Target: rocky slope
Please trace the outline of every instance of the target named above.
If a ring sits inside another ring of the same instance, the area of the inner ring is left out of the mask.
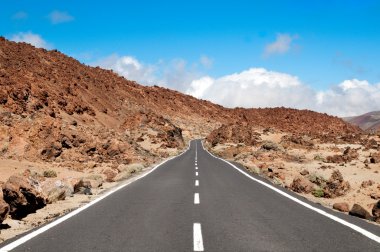
[[[374,111],[365,114],[353,117],[342,118],[346,121],[361,128],[362,130],[371,131],[378,131],[380,128],[380,111]]]
[[[379,208],[380,204],[380,138],[378,134],[364,134],[351,127],[351,133],[339,134],[334,130],[330,132],[328,124],[323,132],[318,131],[305,133],[279,130],[272,128],[265,128],[247,124],[243,125],[232,124],[224,125],[213,131],[207,136],[205,146],[215,154],[229,160],[241,163],[248,171],[259,175],[276,184],[298,193],[311,200],[364,219],[375,221],[380,224]]]
[[[176,154],[185,147],[187,139],[207,137],[208,141],[214,145],[231,142],[255,146],[262,142],[261,136],[253,131],[258,129],[267,132],[275,131],[290,134],[296,139],[305,138],[318,139],[322,142],[356,142],[361,131],[338,118],[310,111],[281,108],[267,109],[230,109],[171,90],[155,86],[143,86],[119,76],[111,71],[85,65],[55,50],[38,49],[28,44],[12,42],[0,37],[0,182],[4,196],[0,194],[0,223],[7,218],[8,213],[15,219],[21,219],[45,205],[78,193],[89,194],[105,182],[119,181],[166,157]]]

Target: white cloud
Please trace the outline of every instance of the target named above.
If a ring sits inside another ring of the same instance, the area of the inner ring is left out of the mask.
[[[356,79],[350,80],[346,80],[341,83],[323,91],[317,91],[301,82],[297,77],[288,74],[270,71],[262,68],[252,68],[242,72],[224,76],[216,79],[206,76],[193,81],[190,85],[186,92],[198,98],[205,99],[229,107],[275,107],[282,106],[301,109],[309,109],[334,115],[341,116],[352,116],[361,114],[375,110],[379,110],[380,106],[380,83],[376,84],[371,84],[366,81],[360,81]]]
[[[340,116],[351,116],[363,114],[371,111],[380,110],[380,83],[375,84],[371,84],[367,81],[362,81],[355,79],[350,80],[346,80],[330,89],[319,93],[319,102],[317,106],[316,105],[316,110]]]
[[[130,56],[119,56],[116,54],[112,55],[92,63],[93,66],[99,66],[107,69],[111,69],[128,79],[132,80],[145,85],[159,85],[182,91],[186,90],[187,88],[193,80],[202,76],[198,71],[195,66],[188,66],[187,62],[182,59],[174,59],[168,62],[162,60],[155,64],[145,64],[141,62],[134,57]]]
[[[51,45],[44,40],[40,35],[32,33],[33,32],[20,32],[11,36],[10,40],[17,42],[23,42],[28,43],[38,48],[42,48],[49,49],[51,48]]]
[[[264,55],[266,57],[268,57],[275,54],[283,54],[287,52],[291,49],[291,45],[294,40],[298,38],[298,36],[296,35],[292,36],[288,34],[283,34],[279,33],[278,35],[277,33],[276,40],[272,43],[268,44],[265,46]]]
[[[193,81],[187,91],[187,93],[198,98],[206,99],[219,104],[229,107],[270,107],[277,106],[298,107],[306,105],[310,106],[312,104],[306,95],[314,93],[311,89],[301,83],[297,77],[282,73],[274,72],[261,68],[252,68],[242,72],[229,75],[216,79],[209,77],[205,77]]]
[[[102,67],[107,69],[111,69],[128,79],[133,80],[140,83],[150,85],[156,84],[160,84],[158,79],[156,78],[154,73],[156,69],[152,66],[146,66],[141,63],[135,58],[131,56],[118,56],[117,53],[109,56],[91,64]]]
[[[277,107],[281,106],[302,109],[309,109],[339,116],[353,116],[380,109],[380,83],[372,84],[367,81],[354,79],[344,81],[325,90],[318,91],[302,82],[298,77],[285,73],[272,71],[262,68],[251,68],[241,72],[214,78],[203,74],[197,69],[196,64],[190,65],[183,59],[174,59],[168,62],[162,60],[155,64],[144,64],[134,57],[130,56],[119,56],[115,54],[92,64],[113,70],[128,79],[134,80],[141,84],[165,86],[179,91],[229,107]]]
[[[58,10],[51,12],[48,16],[52,24],[57,24],[62,23],[69,22],[74,20],[74,17],[67,13],[68,12],[57,11]]]
[[[28,14],[27,13],[23,11],[18,11],[20,12],[16,12],[12,17],[12,19],[17,20],[27,19],[28,18]]]

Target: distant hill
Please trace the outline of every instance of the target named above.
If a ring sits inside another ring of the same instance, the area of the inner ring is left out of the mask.
[[[380,111],[373,111],[362,115],[351,117],[349,117],[343,118],[345,121],[357,126],[364,130],[379,130],[380,128]]]

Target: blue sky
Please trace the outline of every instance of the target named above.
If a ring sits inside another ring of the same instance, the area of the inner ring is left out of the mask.
[[[313,91],[310,95],[317,97],[319,93],[339,92],[339,85],[348,80],[365,81],[372,87],[380,83],[380,69],[379,65],[380,51],[380,1],[207,1],[72,1],[20,0],[22,1],[3,1],[0,10],[0,35],[15,40],[27,40],[25,34],[34,34],[45,43],[42,47],[55,48],[87,64],[96,64],[110,68],[116,68],[116,61],[128,57],[133,59],[146,70],[131,73],[130,65],[125,69],[121,68],[118,72],[127,77],[133,77],[142,83],[149,84],[154,81],[160,84],[191,93],[191,83],[203,77],[210,77],[213,81],[213,85],[220,83],[225,76],[246,71],[253,68],[263,68],[266,72],[283,73],[298,78],[300,85]],[[378,105],[357,110],[333,112],[340,115],[349,115],[363,112],[368,109],[376,109]],[[291,104],[283,103],[290,106],[324,111],[328,108],[317,108],[307,104]],[[163,77],[167,71],[179,72],[185,76],[169,78]],[[246,106],[271,106],[271,103],[253,103]],[[222,99],[214,99],[208,95],[200,96],[222,104]],[[241,104],[235,103],[222,105],[233,106]],[[183,83],[167,83],[176,80]],[[277,77],[269,74],[267,78]]]

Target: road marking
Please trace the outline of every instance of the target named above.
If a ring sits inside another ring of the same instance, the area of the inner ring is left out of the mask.
[[[197,160],[197,141],[196,143],[195,156],[195,160]]]
[[[185,151],[178,155],[167,159],[157,165],[149,171],[127,181],[123,184],[113,189],[85,205],[67,214],[32,232],[24,236],[5,246],[0,248],[0,252],[7,252],[21,245],[31,239],[39,235],[70,218],[76,215],[95,204],[121,189],[142,178],[148,175],[167,162],[173,159],[177,158],[181,156],[190,150],[191,141],[189,141],[189,146]]]
[[[370,232],[365,229],[358,226],[340,218],[325,211],[315,207],[277,188],[272,185],[255,178],[247,173],[243,171],[231,163],[210,153],[207,149],[205,149],[202,141],[202,148],[213,157],[222,161],[228,164],[234,168],[236,170],[245,176],[258,183],[272,190],[293,201],[305,207],[322,215],[335,221],[356,231],[360,233],[368,238],[373,240],[378,243],[380,243],[380,237]]]
[[[195,175],[198,176],[198,172],[195,172]]]
[[[195,193],[194,196],[194,204],[200,204],[200,202],[199,193]]]
[[[195,186],[199,186],[199,180],[195,180]]]
[[[198,170],[198,167],[196,165],[195,169]]]
[[[201,224],[199,223],[194,223],[193,226],[193,247],[194,251],[204,251],[203,241],[201,228]]]

